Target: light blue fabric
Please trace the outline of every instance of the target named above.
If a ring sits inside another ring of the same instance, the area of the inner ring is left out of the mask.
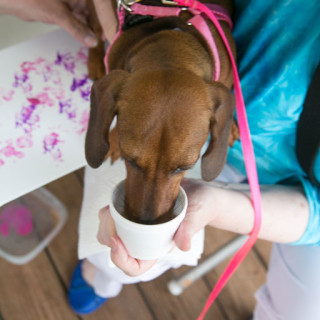
[[[296,128],[307,90],[320,59],[320,0],[303,1],[299,0],[250,0],[236,0],[236,17],[234,35],[237,44],[239,67],[239,71],[256,158],[259,180],[261,184],[273,184],[289,178],[303,183],[310,206],[310,216],[308,228],[305,234],[296,244],[320,244],[320,190],[309,182],[299,164],[297,160],[295,150]],[[245,170],[240,142],[236,142],[233,148],[229,150],[228,161],[245,174]],[[316,176],[320,176],[320,161],[316,161]]]
[[[320,167],[320,152],[319,152],[315,160],[314,168],[315,167],[316,169],[314,172],[316,180],[319,182],[320,182],[320,170],[316,170],[319,169]],[[320,127],[319,130],[320,132]],[[319,111],[320,113],[320,110]]]

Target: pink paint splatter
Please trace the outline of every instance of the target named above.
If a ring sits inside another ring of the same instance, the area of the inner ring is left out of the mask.
[[[32,215],[29,209],[24,206],[16,204],[12,204],[6,206],[0,214],[0,233],[4,236],[10,236],[10,230],[14,230],[17,234],[22,236],[27,235],[33,231]]]
[[[32,62],[28,61],[23,62],[20,67],[21,67],[21,71],[25,74],[27,74],[32,71],[36,71],[38,66],[44,62],[45,62],[45,59],[40,57],[41,58],[39,58]]]
[[[65,99],[65,92],[63,88],[57,87],[45,87],[43,90],[46,92],[50,92],[57,100],[61,100]]]
[[[43,58],[39,58],[34,61],[30,61],[24,62],[21,64],[21,68],[22,74],[21,76],[16,75],[16,77],[14,85],[17,86],[21,86],[21,80],[22,80],[27,77],[29,78],[30,74],[33,73],[42,76],[42,81],[47,82],[51,81],[56,84],[57,84],[61,83],[61,79],[59,74],[60,73],[53,69],[53,64],[49,61]]]
[[[40,103],[39,99],[35,98],[27,98],[28,102],[32,105],[34,105],[34,106],[39,104]]]
[[[39,102],[39,104],[43,104],[48,106],[50,107],[54,106],[55,102],[52,98],[50,98],[49,94],[47,92],[43,92],[38,94],[37,93],[36,98]]]
[[[58,137],[59,137],[59,134],[53,132],[46,136],[43,142],[44,142],[44,148],[45,152],[49,152],[56,147],[59,142],[61,142]]]
[[[60,148],[58,147],[63,141],[59,139],[59,134],[53,132],[44,137],[43,144],[44,152],[46,153],[50,153],[54,159],[55,160],[62,161],[62,154]]]
[[[1,154],[5,157],[9,158],[10,157],[22,158],[24,157],[24,153],[20,151],[16,150],[16,148],[11,144],[13,143],[10,143],[1,149],[0,150],[0,154]]]
[[[22,136],[18,138],[17,137],[16,144],[19,148],[31,148],[33,145],[32,137],[30,136]]]
[[[88,54],[87,55],[88,49],[85,47],[81,47],[79,51],[77,52],[76,61],[82,63],[84,65],[86,65],[87,64]]]
[[[0,99],[1,97],[0,101],[1,103],[1,99],[5,101],[11,101],[13,98],[15,91],[11,89],[7,90],[9,89],[0,88]]]
[[[82,129],[78,130],[78,134],[81,134],[87,131],[88,124],[89,118],[89,112],[90,111],[87,110],[83,111],[83,112],[81,116],[80,122],[79,122],[81,126],[81,128]]]
[[[24,74],[28,74],[30,71],[35,70],[35,64],[34,62],[26,61],[22,63],[21,66],[20,66],[23,73]]]

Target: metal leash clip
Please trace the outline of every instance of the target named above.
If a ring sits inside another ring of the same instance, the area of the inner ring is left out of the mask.
[[[176,6],[179,4],[173,0],[161,0],[162,4],[167,5],[171,5]]]
[[[135,3],[141,1],[139,0],[117,0],[117,8],[119,12],[122,6],[125,10],[126,10],[130,12],[133,10],[130,7]]]

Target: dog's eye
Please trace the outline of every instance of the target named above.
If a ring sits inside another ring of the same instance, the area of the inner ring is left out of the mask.
[[[173,175],[181,174],[182,173],[188,169],[182,168],[177,168],[177,169],[173,171]]]
[[[137,164],[133,159],[127,159],[127,161],[130,165],[132,167],[137,169],[141,169],[140,168]]]
[[[181,174],[188,170],[192,168],[194,164],[190,164],[192,165],[187,165],[181,166],[172,172],[173,175],[176,175]]]

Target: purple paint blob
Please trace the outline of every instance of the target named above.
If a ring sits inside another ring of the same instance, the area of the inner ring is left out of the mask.
[[[33,228],[32,218],[32,214],[29,209],[22,205],[14,204],[6,206],[0,214],[0,233],[4,236],[10,236],[10,230],[14,230],[17,234],[22,236],[27,235],[32,232]]]
[[[66,109],[67,110],[71,108],[71,99],[66,99],[68,100],[60,101],[59,104],[59,113],[64,113]]]
[[[80,93],[82,98],[86,101],[89,101],[91,92],[91,86],[88,87],[84,89],[80,89]]]
[[[60,65],[64,66],[65,70],[69,72],[74,73],[75,64],[74,59],[71,53],[69,52],[62,54],[59,52],[57,52],[57,56],[55,61],[54,64],[56,65]]]
[[[60,101],[59,104],[59,113],[62,114],[66,114],[68,117],[68,119],[72,119],[76,118],[76,111],[72,106],[71,101],[72,103],[71,99],[66,99],[68,100]]]
[[[14,76],[14,80],[13,87],[17,88],[18,87],[22,85],[24,83],[29,79],[28,75],[25,73],[24,73],[21,75],[15,74]]]
[[[16,121],[15,123],[16,127],[22,127],[25,133],[30,133],[33,129],[35,125],[40,119],[39,115],[38,115],[34,113],[36,109],[36,105],[30,105],[22,108],[21,112],[16,115]]]
[[[72,84],[70,88],[71,91],[75,91],[76,89],[81,87],[85,85],[86,83],[87,85],[88,79],[88,75],[85,75],[81,78],[74,78]]]

